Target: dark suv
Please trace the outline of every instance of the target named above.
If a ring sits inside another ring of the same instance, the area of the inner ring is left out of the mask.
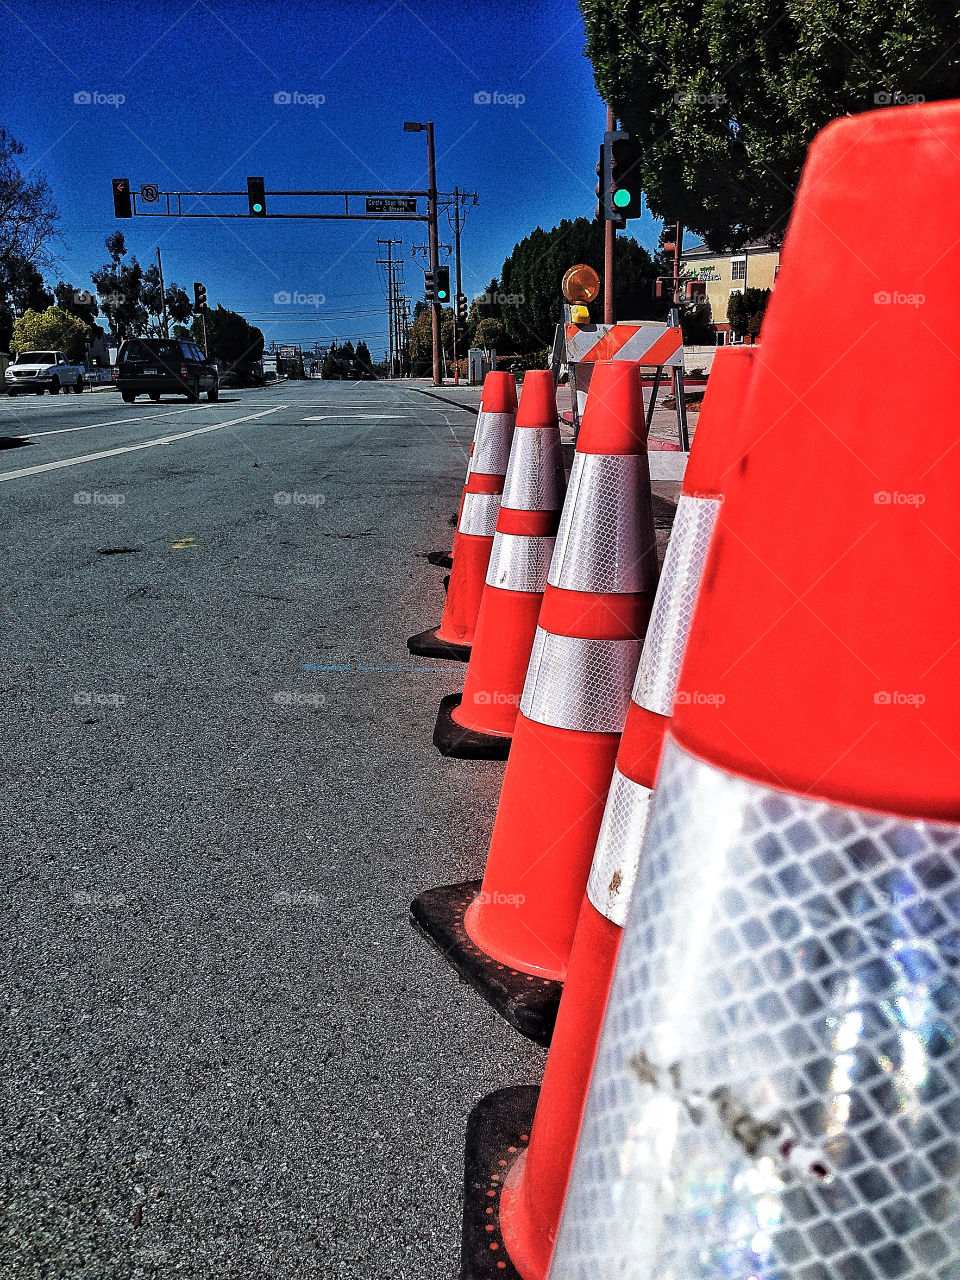
[[[206,391],[209,402],[218,400],[219,386],[217,369],[204,355],[201,349],[192,341],[157,338],[126,339],[121,345],[114,371],[114,379],[124,401],[131,404],[139,394],[148,394],[152,400],[159,400],[161,393],[183,393],[191,401],[199,401],[201,392]]]

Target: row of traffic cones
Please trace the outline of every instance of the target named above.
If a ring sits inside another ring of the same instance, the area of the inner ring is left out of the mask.
[[[597,365],[565,495],[553,377],[532,371],[524,381],[462,697],[443,700],[434,739],[443,753],[495,757],[502,742],[510,750],[483,880],[427,889],[411,905],[412,922],[468,983],[524,1035],[550,1048],[542,1089],[504,1089],[479,1103],[468,1121],[462,1277],[517,1273],[528,1280],[545,1277],[557,1226],[668,718],[669,682],[674,681],[722,480],[730,412],[742,395],[753,351],[722,352],[706,396],[659,593],[640,370],[626,361]],[[488,375],[482,405],[507,402],[500,375]],[[448,605],[455,586],[458,547],[455,541]]]
[[[549,1280],[730,1278],[951,1280],[960,1273],[960,986],[957,981],[960,715],[958,457],[954,426],[936,402],[943,335],[951,328],[960,198],[960,103],[861,116],[831,126],[811,150],[760,347],[716,354],[652,615],[649,512],[637,370],[597,365],[543,596],[483,883],[456,887],[455,929],[431,890],[413,905],[415,923],[515,1026],[550,1045],[542,1087],[501,1090],[480,1102],[468,1119],[462,1277]],[[824,277],[842,299],[811,342],[802,338]],[[874,285],[896,266],[900,303]],[[544,989],[524,1004],[522,987],[553,983],[555,1019]],[[878,358],[876,377],[861,377],[867,348]],[[899,201],[884,199],[889,172],[897,172]]]

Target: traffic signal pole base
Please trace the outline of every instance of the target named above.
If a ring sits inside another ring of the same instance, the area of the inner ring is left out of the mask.
[[[439,629],[435,628],[409,637],[407,641],[407,647],[411,654],[436,658],[452,661],[469,662],[471,646],[453,643],[441,640],[436,633]]]
[[[516,1086],[499,1090],[481,1099],[470,1113],[467,1124],[464,1166],[464,1201],[460,1280],[521,1280],[507,1253],[500,1227],[500,1197],[510,1167],[527,1147],[540,1091],[536,1086]]]
[[[462,694],[456,692],[441,699],[433,736],[434,745],[443,756],[468,759],[507,760],[512,739],[506,735],[484,733],[461,725],[453,717],[454,710],[461,705]]]
[[[563,986],[561,982],[537,977],[511,968],[485,953],[474,942],[465,927],[466,911],[482,889],[482,882],[478,880],[427,889],[410,904],[411,924],[454,968],[463,982],[470,986],[512,1026],[527,1038],[543,1046],[550,1045]]]

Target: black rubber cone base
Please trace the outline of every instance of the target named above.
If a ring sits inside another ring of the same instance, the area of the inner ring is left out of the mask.
[[[452,568],[452,557],[449,553],[437,552],[432,552],[427,554],[426,558],[429,563],[442,568],[448,569]]]
[[[453,717],[452,713],[462,700],[462,694],[451,694],[441,700],[433,737],[434,744],[442,755],[459,758],[495,760],[506,760],[509,754],[511,738],[507,736],[487,734],[461,726]]]
[[[502,964],[481,950],[467,934],[464,922],[465,913],[481,888],[481,881],[468,881],[423,891],[411,904],[410,911],[412,925],[438,950],[457,972],[462,980],[473,988],[511,1025],[523,1035],[541,1045],[550,1046],[562,989],[562,982],[532,976]]]
[[[416,655],[463,662],[469,661],[471,646],[446,642],[438,638],[435,629],[416,634],[408,638],[407,645],[409,652]]]
[[[460,1280],[491,1280],[495,1277],[516,1280],[520,1278],[507,1253],[500,1231],[500,1196],[505,1178],[511,1166],[528,1143],[539,1093],[536,1086],[517,1086],[499,1090],[485,1097],[473,1108],[468,1119],[465,1149],[465,1189]]]

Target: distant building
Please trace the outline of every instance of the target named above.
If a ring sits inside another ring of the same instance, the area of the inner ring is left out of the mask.
[[[773,287],[779,267],[780,251],[766,244],[754,242],[735,252],[715,253],[701,243],[684,250],[681,256],[685,295],[692,300],[698,298],[709,303],[718,346],[734,341],[727,318],[727,307],[731,293],[742,292],[747,287],[765,289]]]

